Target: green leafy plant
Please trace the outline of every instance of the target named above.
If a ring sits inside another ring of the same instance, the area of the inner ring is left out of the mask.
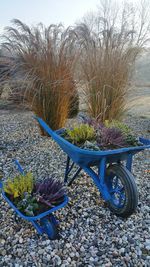
[[[52,207],[58,205],[64,201],[65,193],[65,189],[62,183],[58,180],[52,177],[49,177],[43,181],[39,182],[35,182],[31,173],[27,173],[26,175],[21,175],[17,176],[12,179],[9,178],[5,183],[4,186],[4,190],[8,197],[21,212],[27,216],[35,216],[46,211]]]
[[[36,214],[39,209],[39,205],[36,197],[31,195],[32,194],[26,193],[24,193],[24,195],[23,200],[22,198],[19,202],[18,201],[16,205],[18,209],[26,215],[28,216],[32,216],[36,215]]]
[[[81,147],[82,148],[92,150],[114,149],[122,147],[135,146],[141,145],[141,144],[135,136],[131,129],[125,124],[119,121],[115,120],[110,121],[106,120],[103,124],[99,119],[91,118],[93,117],[84,116],[84,114],[82,114],[81,119],[82,123],[70,130],[71,129],[66,129],[65,133],[63,134],[64,138],[68,139],[71,142]],[[91,134],[87,134],[88,129],[92,129]],[[88,125],[91,128],[87,128]]]
[[[13,198],[17,198],[20,197],[22,199],[24,197],[24,193],[29,193],[30,195],[33,189],[34,181],[32,173],[30,173],[30,172],[25,175],[21,175],[17,176],[12,179],[9,178],[4,184],[4,191]]]
[[[126,141],[129,146],[135,146],[142,145],[133,134],[128,134],[125,139]]]
[[[66,129],[66,132],[65,133],[68,140],[74,144],[81,144],[85,142],[86,141],[94,140],[95,138],[95,133],[94,128],[86,124],[81,124],[78,126],[76,126],[72,129]]]

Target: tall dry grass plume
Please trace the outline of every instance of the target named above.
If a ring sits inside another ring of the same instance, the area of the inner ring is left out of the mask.
[[[13,66],[15,75],[15,86],[13,86],[14,93],[16,87],[20,86],[20,94],[22,93],[25,101],[26,101],[34,113],[44,119],[53,130],[63,127],[70,112],[72,112],[71,108],[74,103],[76,104],[75,109],[78,108],[78,98],[77,91],[74,80],[74,70],[76,58],[76,52],[74,49],[74,41],[75,37],[74,32],[70,29],[64,30],[63,25],[51,25],[47,28],[40,24],[38,26],[30,28],[25,24],[18,20],[13,20],[14,27],[8,27],[5,36],[5,41],[2,46],[9,51],[16,61]]]
[[[138,28],[137,30],[135,18],[137,18],[132,6],[126,4],[119,9],[121,7],[116,6],[110,1],[101,1],[101,5],[98,14],[86,16],[82,22],[76,26],[76,32],[78,36],[78,44],[81,49],[80,63],[81,67],[80,70],[83,83],[83,94],[85,98],[88,112],[91,116],[101,120],[102,121],[116,119],[120,119],[125,109],[126,99],[129,87],[129,84],[128,84],[134,63],[148,35],[142,35],[148,32],[148,26],[144,20],[145,13],[143,8],[141,21],[138,15]]]

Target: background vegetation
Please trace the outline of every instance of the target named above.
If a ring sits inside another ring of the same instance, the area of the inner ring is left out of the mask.
[[[13,20],[14,27],[8,27],[6,30],[5,41],[2,46],[9,51],[11,55],[15,59],[11,67],[11,73],[15,73],[11,78],[11,80],[13,93],[17,96],[23,95],[26,102],[34,112],[37,115],[43,118],[54,130],[63,127],[69,114],[75,113],[78,108],[78,97],[74,77],[74,69],[76,58],[76,52],[73,48],[74,40],[74,32],[69,28],[65,30],[62,25],[51,25],[47,28],[40,24],[34,28],[30,28],[19,20]],[[20,91],[18,93],[18,87]],[[18,94],[15,94],[17,90]]]
[[[129,87],[129,83],[134,65],[135,61],[149,39],[150,22],[148,17],[149,9],[146,10],[146,1],[142,1],[138,7],[138,8],[126,2],[124,5],[115,5],[113,1],[101,1],[101,5],[96,16],[94,14],[90,14],[84,18],[82,22],[75,28],[78,35],[79,45],[81,49],[80,63],[81,65],[81,75],[83,83],[83,94],[86,100],[88,112],[91,116],[101,120],[102,121],[116,119],[120,119],[125,109],[127,95]]]
[[[135,62],[140,53],[149,41],[150,26],[149,13],[149,6],[147,1],[141,1],[139,6],[127,3],[115,5],[114,1],[101,1],[97,14],[87,14],[73,29],[69,27],[66,29],[61,25],[51,25],[45,28],[42,23],[34,27],[30,27],[18,20],[12,20],[13,26],[7,28],[5,34],[3,41],[3,48],[9,55],[13,59],[10,64],[6,81],[10,81],[12,93],[15,99],[24,100],[35,114],[43,118],[54,130],[64,126],[68,117],[72,116],[77,114],[79,106],[79,96],[84,104],[84,108],[89,115],[103,122],[106,120],[121,119],[126,106],[128,90],[130,87],[130,79]]]

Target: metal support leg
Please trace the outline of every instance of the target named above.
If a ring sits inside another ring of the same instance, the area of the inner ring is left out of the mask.
[[[107,188],[105,184],[105,177],[106,163],[106,159],[105,157],[101,159],[98,170],[98,174],[89,167],[87,167],[83,166],[83,168],[88,175],[90,175],[94,182],[97,187],[101,193],[104,200],[108,201],[110,199],[110,195]]]
[[[105,184],[104,181],[105,177],[106,165],[106,159],[107,158],[103,157],[100,162],[99,167],[98,174],[100,181],[101,186],[103,186]]]
[[[68,177],[68,172],[70,163],[70,159],[68,155],[67,157],[67,160],[65,174],[64,183],[67,183]]]
[[[44,232],[42,227],[37,223],[38,222],[33,220],[32,223],[35,228],[40,235],[44,233],[42,232]]]
[[[68,186],[70,186],[78,175],[82,169],[81,166],[76,172],[69,183],[68,182]]]
[[[70,160],[69,156],[67,156],[67,160],[65,174],[64,183],[66,184],[68,180],[68,176],[71,172],[71,171],[73,168],[75,163],[73,161],[71,165],[70,164]],[[68,186],[70,186],[78,175],[82,169],[80,166],[78,169],[74,174],[72,178],[68,184]]]
[[[132,166],[132,160],[133,156],[134,155],[130,154],[129,153],[126,164],[126,168],[131,172]]]

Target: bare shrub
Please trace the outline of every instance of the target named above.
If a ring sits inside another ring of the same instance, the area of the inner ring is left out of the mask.
[[[103,121],[105,120],[120,119],[125,109],[126,99],[129,87],[128,82],[136,59],[145,43],[148,39],[149,28],[149,20],[147,24],[147,17],[146,6],[145,9],[143,1],[139,11],[132,6],[125,3],[125,6],[115,6],[114,2],[110,1],[102,1],[97,16],[92,15],[84,18],[83,22],[77,25],[76,30],[78,37],[78,44],[81,49],[80,63],[81,67],[80,69],[83,82],[83,91],[87,105],[88,112],[90,115]],[[139,17],[137,12],[141,12]]]
[[[75,36],[73,31],[70,29],[64,30],[63,25],[51,25],[47,28],[40,24],[36,27],[31,28],[18,20],[13,20],[14,27],[7,28],[3,45],[13,56],[16,59],[13,67],[16,74],[15,79],[23,86],[20,86],[20,94],[24,93],[24,98],[35,114],[44,119],[53,130],[63,127],[68,117],[73,104],[77,102],[77,91],[73,76],[76,57],[76,52],[74,49],[74,40]]]

